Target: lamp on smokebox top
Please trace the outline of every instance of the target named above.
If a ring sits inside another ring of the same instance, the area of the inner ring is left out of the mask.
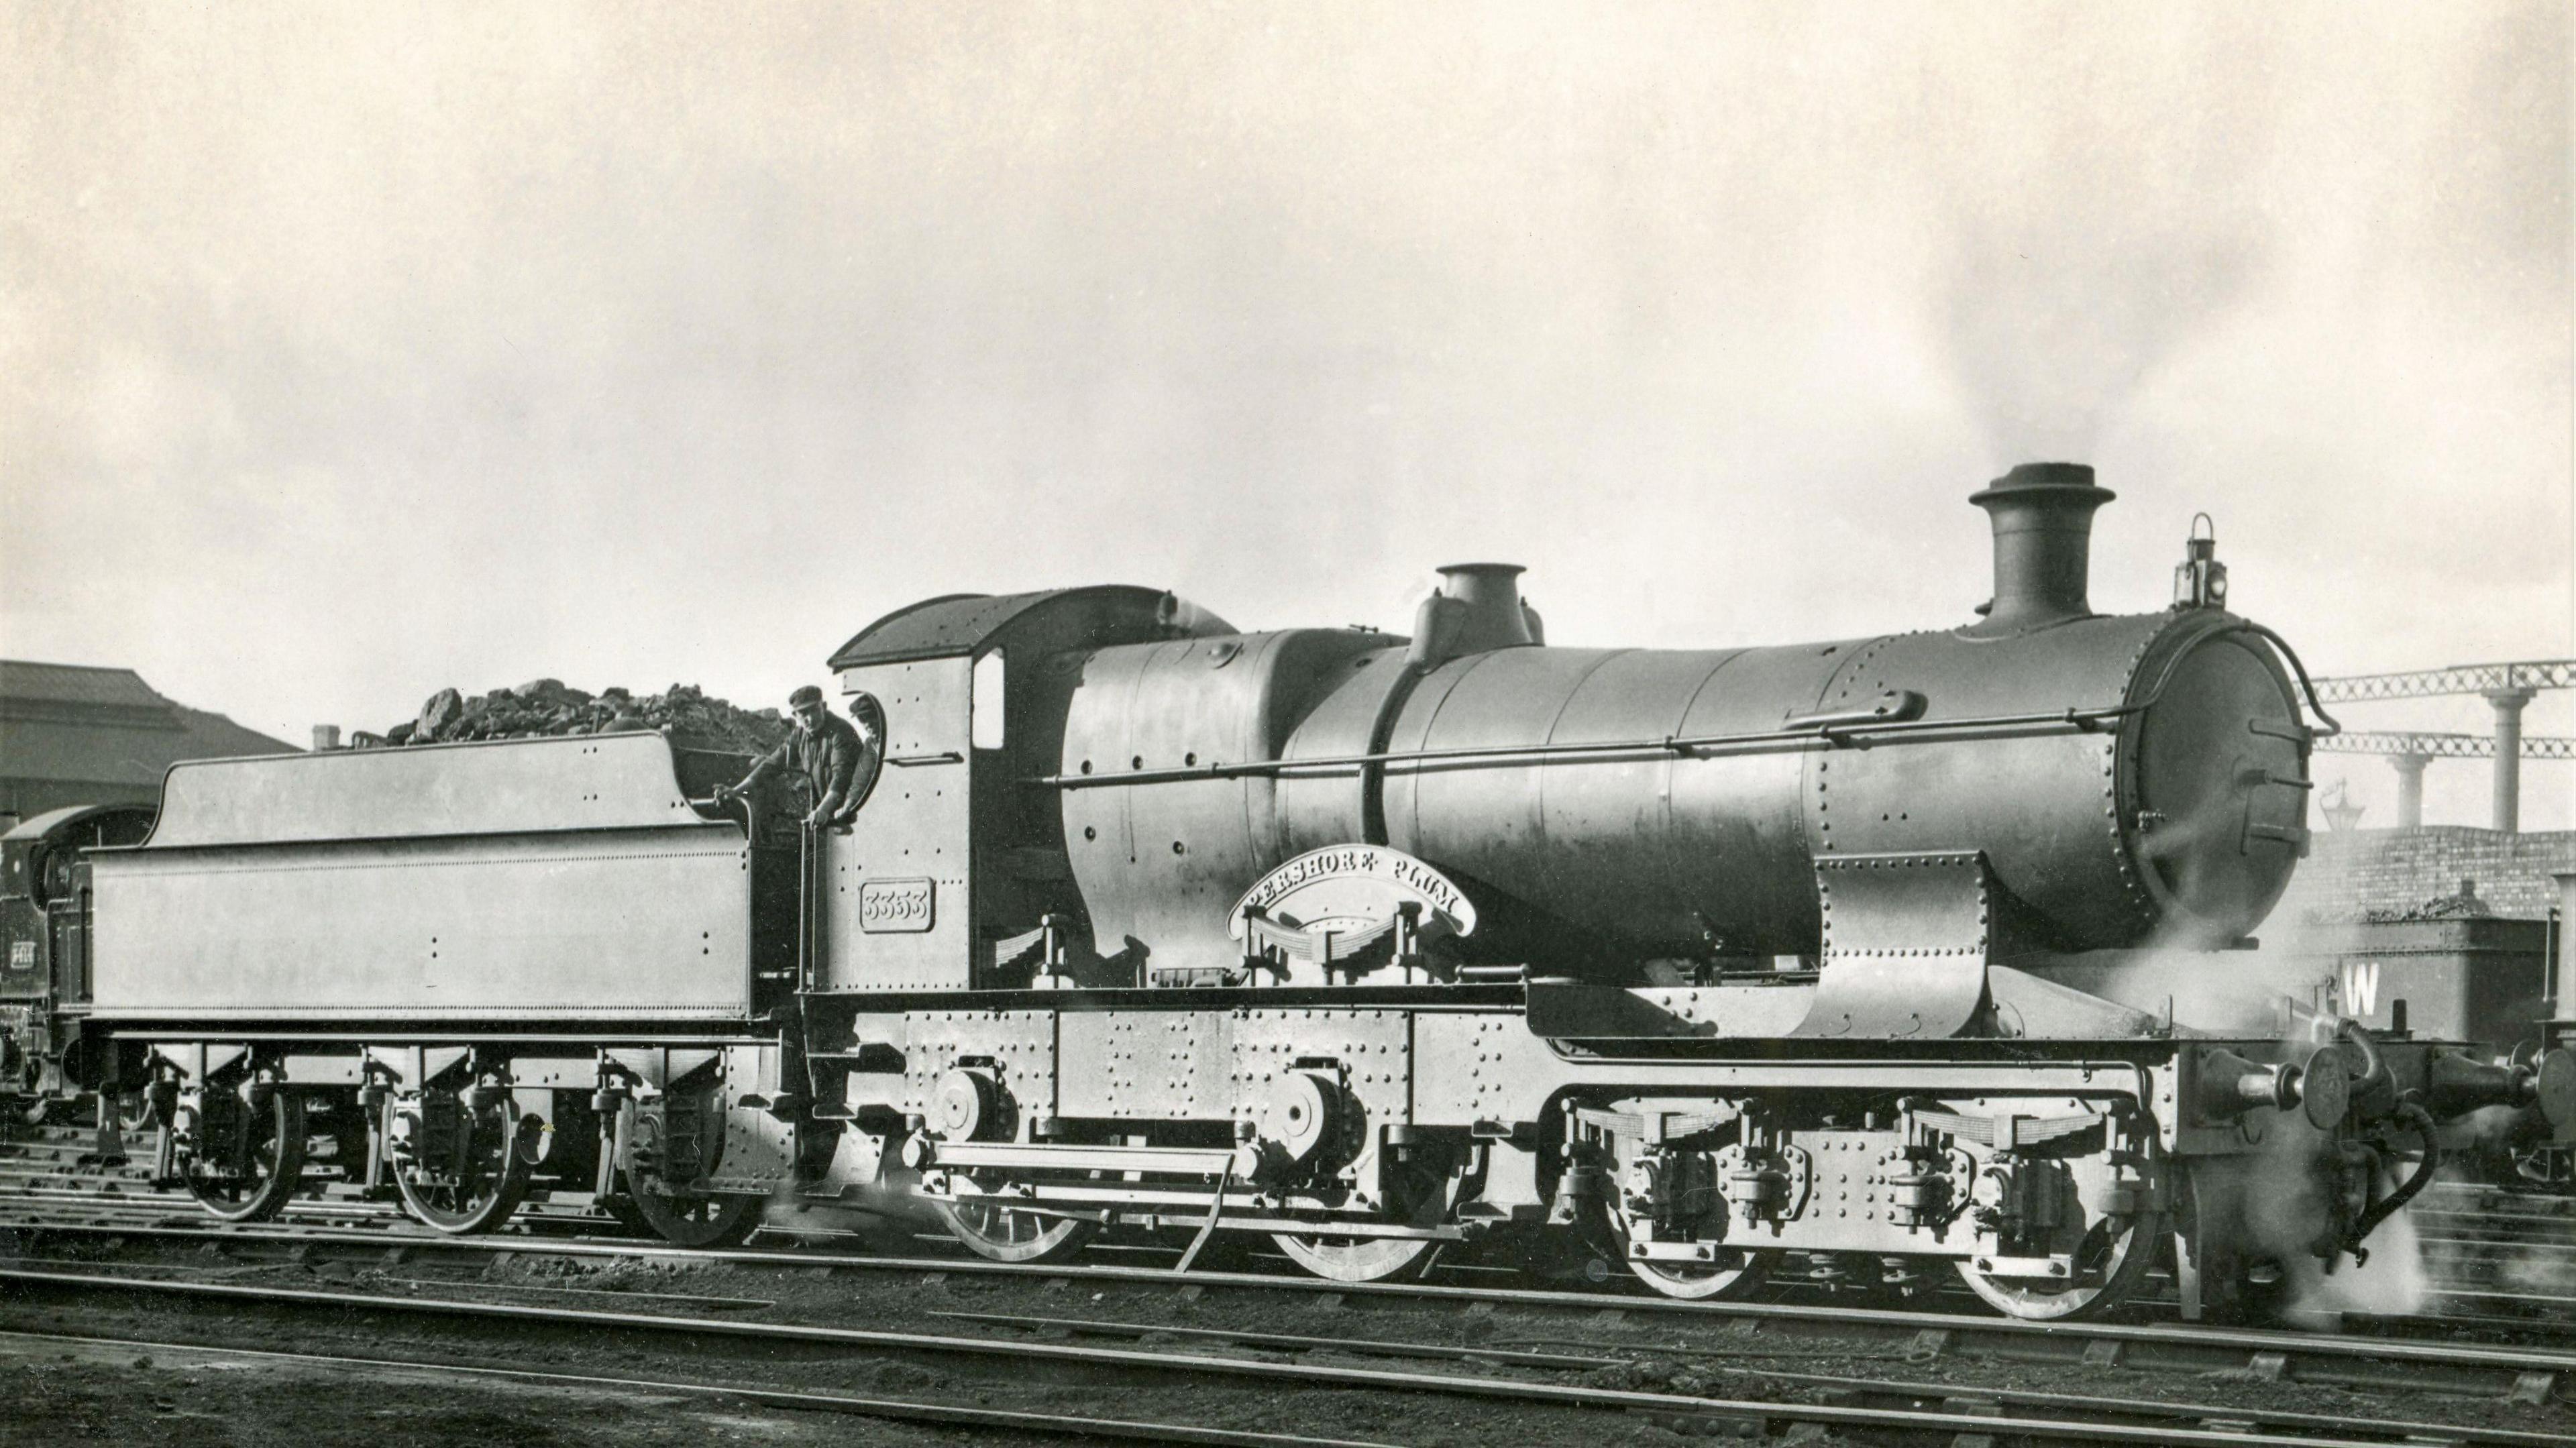
[[[2227,597],[2226,566],[2214,559],[2215,535],[2214,522],[2207,513],[2195,513],[2186,543],[2186,558],[2176,569],[2173,607],[2177,610],[2224,608]],[[2204,537],[2201,531],[2205,525],[2209,534]]]

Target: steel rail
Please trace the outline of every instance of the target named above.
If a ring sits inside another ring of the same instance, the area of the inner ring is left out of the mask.
[[[430,1374],[547,1386],[677,1394],[803,1410],[817,1410],[939,1426],[1023,1432],[1030,1434],[1208,1445],[1212,1448],[1393,1448],[1379,1443],[1132,1420],[1077,1417],[899,1399],[675,1380],[577,1374],[479,1365],[281,1351],[140,1338],[0,1329],[0,1339],[155,1351],[341,1368],[380,1369],[409,1375]]]
[[[2477,1443],[2542,1448],[2566,1443],[2564,1435],[2407,1420],[2357,1420],[2347,1416],[2245,1407],[2041,1392],[1955,1383],[1921,1383],[1728,1365],[1711,1363],[1709,1371],[1918,1399],[1947,1400],[1974,1398],[2005,1404],[2075,1408],[2095,1417],[2110,1414],[2157,1423],[2189,1424],[2215,1420],[2315,1429],[2363,1429],[2372,1441]],[[1530,1365],[1584,1371],[1619,1366],[1657,1357],[1777,1358],[1790,1354],[1737,1347],[1698,1349],[1653,1343],[1621,1343],[1579,1338],[1510,1338],[1487,1344],[1422,1343],[1381,1339],[1334,1339],[1167,1324],[938,1311],[930,1316],[1031,1330],[1126,1338],[1168,1337],[1226,1341],[1243,1346]],[[1518,1351],[1502,1342],[1587,1349],[1588,1355]]]
[[[184,1194],[153,1192],[103,1194],[19,1189],[0,1184],[0,1212],[53,1209],[65,1213],[66,1221],[46,1221],[25,1217],[0,1216],[0,1228],[32,1229],[102,1223],[111,1216],[126,1215],[142,1226],[162,1223],[216,1226],[194,1199]],[[263,1225],[345,1223],[348,1230],[380,1232],[417,1226],[413,1220],[388,1207],[361,1202],[296,1201],[287,1206],[278,1221]],[[543,1240],[558,1234],[621,1231],[614,1219],[601,1215],[544,1214],[526,1215],[522,1214],[491,1234],[499,1241]]]
[[[1734,1423],[1760,1433],[1776,1422],[1810,1423],[1834,1428],[2006,1434],[2025,1440],[2163,1448],[2383,1448],[2374,1440],[2006,1417],[1979,1413],[1764,1402],[1493,1378],[1008,1340],[440,1300],[0,1269],[0,1284],[29,1292],[112,1293],[490,1323],[503,1322],[586,1331],[637,1332],[879,1350],[901,1356],[958,1357],[1175,1376],[1193,1381],[1227,1378],[1303,1388],[1366,1389]]]
[[[1696,1318],[1745,1330],[1897,1339],[1916,1352],[2080,1363],[2118,1361],[2135,1367],[2201,1371],[2237,1369],[2383,1388],[2400,1381],[2437,1390],[2528,1394],[2576,1378],[2576,1352],[2194,1325],[2047,1322],[1940,1312],[1784,1303],[1688,1301],[1634,1292],[1620,1294],[1420,1283],[1346,1283],[1322,1279],[1089,1264],[1007,1264],[975,1258],[920,1259],[775,1249],[692,1249],[666,1246],[382,1235],[321,1229],[274,1241],[361,1246],[378,1253],[431,1251],[615,1258],[650,1257],[741,1265],[962,1277],[1284,1292],[1333,1301],[1362,1300],[1411,1305],[1450,1304],[1625,1317],[1628,1313]],[[237,1230],[164,1227],[81,1226],[31,1229],[94,1235],[152,1235],[199,1242],[245,1239]]]
[[[388,1217],[365,1231],[285,1220],[262,1224],[221,1224],[159,1210],[140,1210],[130,1222],[105,1221],[97,1211],[58,1221],[0,1217],[0,1233],[92,1235],[111,1239],[160,1237],[249,1247],[350,1248],[346,1260],[377,1258],[386,1266],[448,1252],[461,1256],[556,1255],[719,1260],[733,1266],[790,1271],[911,1270],[931,1275],[982,1270],[1059,1282],[1088,1273],[1112,1273],[1112,1280],[1163,1286],[1191,1285],[1235,1290],[1333,1294],[1347,1291],[1347,1285],[1303,1276],[1178,1274],[1174,1269],[1098,1266],[1076,1268],[995,1264],[964,1256],[829,1255],[808,1247],[724,1250],[677,1248],[648,1238],[602,1241],[487,1236],[460,1238],[416,1228],[404,1219]],[[2316,1316],[2332,1330],[2370,1329],[2388,1333],[2487,1330],[2555,1338],[2576,1334],[2576,1317],[2448,1313],[2392,1314],[2346,1312]],[[2436,1278],[2429,1285],[2433,1297],[2444,1300],[2478,1297],[2543,1306],[2571,1300],[2540,1294],[2495,1292],[2471,1283]],[[1613,1278],[1606,1291],[1566,1294],[1559,1311],[1618,1309],[1656,1300],[1637,1296],[1624,1279]],[[1953,1283],[1938,1295],[1964,1305],[1974,1301],[1963,1285]],[[2133,1298],[2141,1307],[2173,1308],[2173,1300]],[[936,1235],[922,1240],[953,1248],[952,1239]],[[1932,1307],[1905,1308],[1910,1318],[1920,1319]],[[1793,1289],[1803,1285],[1792,1279],[1775,1279]]]
[[[2511,1251],[2529,1251],[2545,1253],[2576,1253],[2576,1240],[2546,1238],[2529,1235],[2504,1235],[2483,1237],[2419,1236],[2418,1245],[2425,1248],[2459,1249],[2458,1255],[2473,1255],[2480,1252]]]
[[[1618,1364],[1619,1359],[1450,1344],[1427,1344],[1392,1340],[1331,1337],[1156,1323],[1145,1324],[959,1311],[928,1311],[926,1317],[981,1325],[1135,1338],[1157,1336],[1298,1352],[1339,1352],[1365,1356],[1402,1357],[1491,1362],[1541,1369],[1583,1372]]]
[[[1713,1370],[1731,1374],[1759,1374],[1767,1380],[1839,1389],[1866,1396],[1883,1395],[1915,1400],[1992,1402],[1999,1407],[2025,1406],[2072,1411],[2097,1419],[2114,1416],[2144,1423],[2212,1425],[2243,1423],[2248,1429],[2289,1428],[2364,1432],[2374,1441],[2411,1444],[2493,1445],[2497,1448],[2564,1448],[2568,1435],[2468,1425],[2385,1419],[2356,1419],[2348,1416],[2257,1407],[2192,1403],[1925,1382],[1906,1382],[1715,1365]]]

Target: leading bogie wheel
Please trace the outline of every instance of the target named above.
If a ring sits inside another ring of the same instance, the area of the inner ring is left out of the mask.
[[[1077,1253],[1096,1232],[1095,1223],[1015,1209],[987,1201],[971,1200],[935,1204],[953,1235],[977,1255],[999,1262],[1032,1263],[1057,1261]]]
[[[506,1092],[498,1100],[477,1110],[458,1102],[413,1104],[396,1109],[408,1116],[409,1138],[397,1141],[393,1174],[407,1212],[433,1229],[454,1236],[496,1231],[515,1211],[530,1189],[530,1124],[520,1121]],[[430,1131],[426,1124],[433,1110],[448,1115],[442,1130]]]
[[[227,1088],[210,1088],[194,1111],[195,1129],[180,1166],[189,1191],[206,1212],[229,1223],[268,1221],[281,1213],[298,1186],[305,1157],[303,1104],[293,1090],[270,1089],[264,1105],[254,1105]]]

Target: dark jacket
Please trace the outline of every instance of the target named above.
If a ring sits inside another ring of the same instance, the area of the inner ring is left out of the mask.
[[[858,803],[850,793],[868,747],[850,722],[827,712],[810,734],[799,728],[753,767],[738,787],[747,791],[770,774],[784,769],[805,779],[811,790],[807,808],[819,806],[828,794],[838,798],[837,816],[850,814]]]

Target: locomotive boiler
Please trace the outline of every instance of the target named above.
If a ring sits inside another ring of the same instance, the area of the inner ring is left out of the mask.
[[[771,803],[725,811],[657,736],[606,736],[177,767],[150,840],[92,852],[95,970],[86,998],[63,1000],[64,1077],[99,1090],[219,1214],[262,1216],[322,1179],[387,1194],[449,1231],[492,1227],[531,1191],[584,1191],[679,1242],[737,1238],[772,1194],[820,1201],[894,1186],[929,1202],[976,1252],[1037,1261],[1107,1231],[1169,1235],[1189,1268],[1213,1242],[1266,1240],[1311,1271],[1349,1281],[1423,1272],[1454,1244],[1596,1251],[1677,1297],[1740,1293],[1794,1254],[1828,1279],[1916,1285],[1953,1269],[1998,1309],[2033,1318],[2102,1310],[2159,1260],[2223,1297],[2261,1255],[2351,1249],[2431,1174],[2439,1119],[2502,1105],[2563,1136],[2576,1127],[2576,1056],[2488,1062],[2455,1043],[2383,1039],[2327,1015],[2185,1020],[2155,1006],[2176,973],[2239,974],[2304,848],[2308,752],[2325,718],[2285,642],[2230,611],[2210,541],[2189,543],[2169,608],[2105,617],[2088,600],[2091,469],[2034,463],[1975,494],[1994,532],[1993,594],[1962,627],[1802,645],[1706,651],[1551,647],[1507,564],[1451,567],[1405,637],[1352,628],[1245,632],[1167,593],[1117,586],[933,599],[878,619],[831,656],[843,692],[881,710],[883,769],[848,828],[796,834]],[[2252,1233],[2242,1196],[2286,1160],[2317,1207],[2298,1241]],[[2405,1155],[2408,1186],[2384,1195],[2382,1164]]]
[[[2022,467],[1973,499],[1995,516],[1997,588],[1981,622],[1959,630],[1720,652],[1549,648],[1539,645],[1507,565],[1449,567],[1408,642],[1340,629],[1150,642],[1101,649],[1053,678],[1066,697],[1063,768],[1040,782],[1062,792],[1064,850],[1095,936],[1144,942],[1158,957],[1225,951],[1210,935],[1248,879],[1305,850],[1366,841],[1433,862],[1488,908],[1465,958],[1545,962],[1587,979],[1623,980],[1657,957],[1700,965],[1820,951],[1829,900],[1816,871],[1867,857],[1977,852],[2032,944],[2069,952],[2157,943],[2223,948],[2247,936],[2283,889],[2304,843],[2306,733],[2291,683],[2260,629],[2208,605],[2113,619],[2091,615],[2086,597],[2088,515],[2110,496],[2081,467]]]

